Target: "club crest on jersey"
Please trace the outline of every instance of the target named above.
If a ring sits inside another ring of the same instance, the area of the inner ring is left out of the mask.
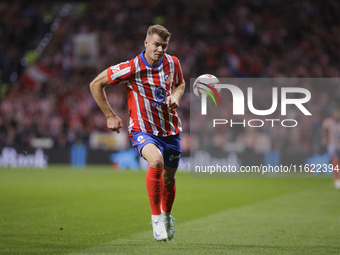
[[[172,73],[168,73],[170,74],[165,74],[164,78],[165,76],[165,82],[167,85],[171,83],[173,77]]]
[[[137,140],[141,145],[144,141],[145,143],[145,138],[143,136],[139,136],[137,139]]]

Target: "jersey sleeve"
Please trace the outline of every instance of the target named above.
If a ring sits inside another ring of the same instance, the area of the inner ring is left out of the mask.
[[[175,82],[174,86],[176,86],[180,85],[183,81],[184,80],[181,66],[179,60],[176,58],[174,58],[175,64],[175,78],[174,76]]]
[[[125,83],[129,80],[131,72],[131,65],[130,61],[126,61],[116,65],[112,66],[107,69],[107,75],[109,80],[112,85],[116,85],[120,84]]]

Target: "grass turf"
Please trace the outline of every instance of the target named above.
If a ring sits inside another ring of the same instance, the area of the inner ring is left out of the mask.
[[[152,237],[150,221],[150,212],[145,185],[145,172],[115,171],[108,166],[95,166],[80,170],[73,169],[68,166],[51,166],[45,170],[19,169],[0,169],[0,254],[182,254],[338,254],[340,247],[338,239],[340,226],[339,210],[340,206],[339,197],[340,193],[334,190],[330,179],[192,179],[188,173],[178,173],[176,202],[173,209],[174,215],[179,221],[176,225],[176,235],[172,242],[158,243]]]

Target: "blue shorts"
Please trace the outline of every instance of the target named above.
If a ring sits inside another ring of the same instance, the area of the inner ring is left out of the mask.
[[[162,137],[156,136],[152,134],[141,132],[133,132],[129,135],[133,146],[138,150],[141,156],[141,150],[146,144],[151,143],[157,146],[160,150],[163,156],[164,161],[164,165],[173,168],[177,168],[178,166],[181,154],[180,139],[180,133],[166,137]]]

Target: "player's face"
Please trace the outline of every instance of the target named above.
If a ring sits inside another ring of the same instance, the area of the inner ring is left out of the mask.
[[[148,36],[145,41],[145,46],[146,50],[145,52],[146,56],[145,56],[148,62],[152,61],[152,65],[157,65],[161,60],[167,49],[169,41],[169,39],[168,38],[165,42],[158,34],[153,34],[152,36]]]

